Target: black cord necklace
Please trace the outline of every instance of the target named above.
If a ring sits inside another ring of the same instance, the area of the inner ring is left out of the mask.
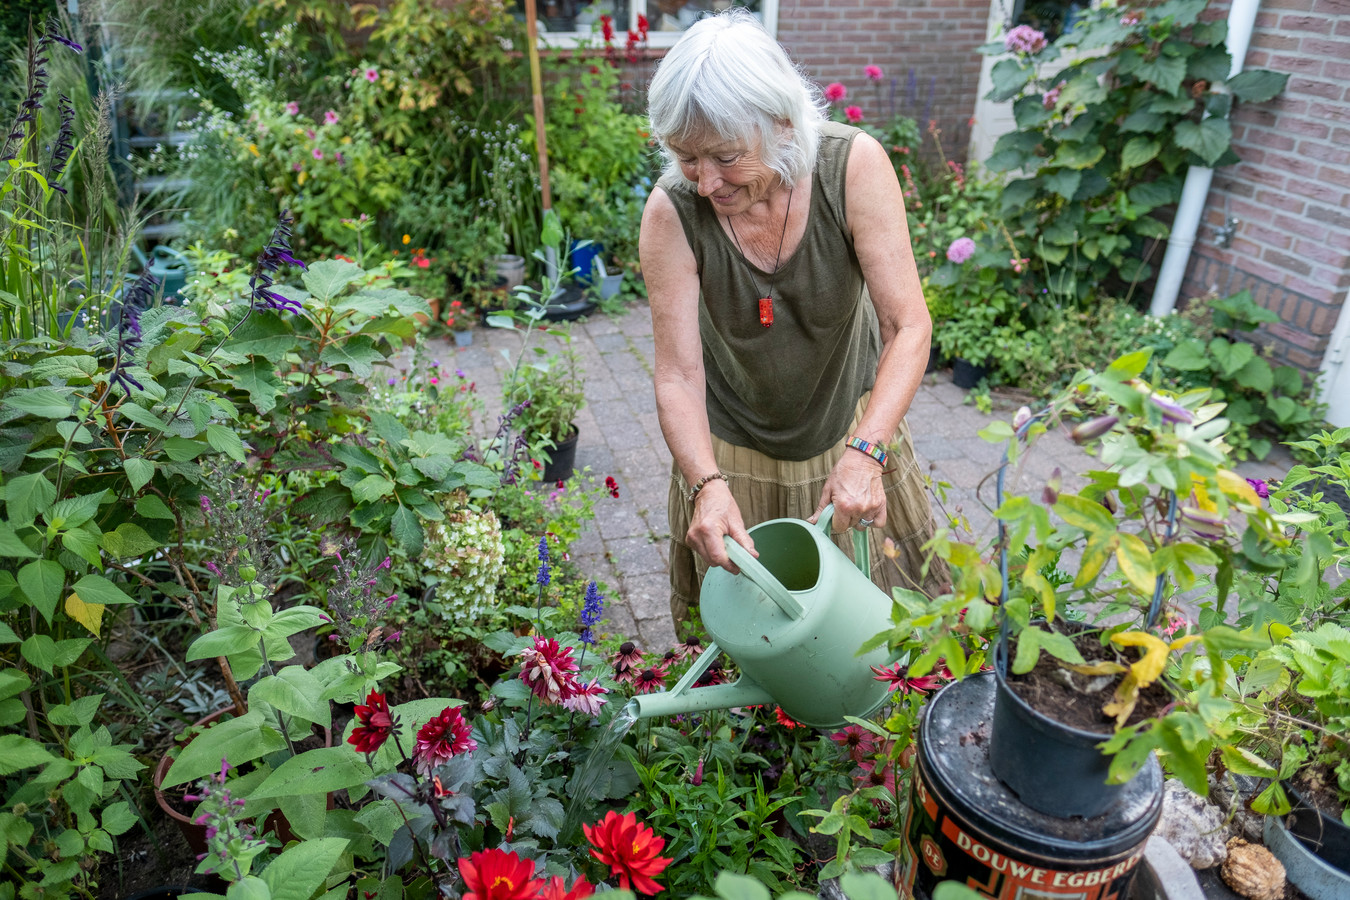
[[[759,320],[764,327],[772,326],[774,315],[773,310],[772,283],[770,282],[762,298],[758,300]],[[776,274],[781,263],[781,252],[783,247],[790,211],[794,187],[790,190],[783,228],[773,270],[770,274],[770,279]],[[726,220],[734,242],[749,272],[754,287],[758,290],[758,283],[753,269],[738,240],[731,217],[727,216]]]

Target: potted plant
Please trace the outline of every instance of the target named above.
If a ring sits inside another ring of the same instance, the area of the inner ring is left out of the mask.
[[[565,480],[571,475],[579,433],[575,423],[576,415],[585,404],[584,373],[578,353],[571,343],[570,330],[566,330],[559,350],[547,353],[536,347],[535,359],[522,362],[504,388],[504,407],[513,408],[527,402],[516,418],[516,424],[528,442],[532,455],[543,455],[548,461],[542,477],[547,481]]]
[[[1259,628],[1240,630],[1219,621],[1182,635],[1168,608],[1173,595],[1213,581],[1225,591],[1234,571],[1255,565],[1288,540],[1251,485],[1232,471],[1223,438],[1228,424],[1203,389],[1172,398],[1143,380],[1148,350],[1123,357],[1100,374],[1083,373],[1039,416],[1024,408],[1011,423],[995,423],[982,436],[1006,443],[1008,464],[1000,474],[996,537],[984,542],[940,535],[934,550],[952,568],[952,591],[936,600],[897,589],[897,627],[873,640],[889,642],[911,677],[926,675],[941,662],[958,678],[981,670],[992,657],[997,684],[990,754],[995,773],[1027,806],[1055,816],[1100,814],[1158,749],[1172,772],[1199,795],[1207,792],[1205,759],[1232,726],[1225,717],[1233,708],[1221,688],[1232,672],[1227,656],[1236,649],[1268,646]],[[1076,442],[1098,448],[1102,466],[1077,476],[1083,487],[1071,491],[1058,471],[1044,485],[1020,485],[1029,447],[1050,427],[1064,426],[1071,416],[1082,420],[1071,431]],[[1007,738],[1021,716],[1046,739]]]
[[[478,317],[477,311],[460,299],[456,298],[449,301],[444,310],[444,322],[446,326],[452,333],[456,346],[465,347],[472,345],[473,329]]]

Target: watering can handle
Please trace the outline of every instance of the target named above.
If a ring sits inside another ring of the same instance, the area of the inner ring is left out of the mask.
[[[853,528],[854,558],[855,564],[865,577],[871,579],[869,550],[867,528],[859,529]],[[827,536],[831,535],[830,528],[834,511],[834,505],[829,503],[821,513],[817,521],[817,527]]]
[[[796,620],[803,618],[804,609],[794,596],[761,564],[744,548],[729,536],[724,536],[724,543],[729,557],[747,578],[773,600],[789,619]]]

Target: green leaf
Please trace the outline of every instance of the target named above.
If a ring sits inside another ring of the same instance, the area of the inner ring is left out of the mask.
[[[147,494],[138,498],[135,505],[135,509],[138,515],[147,518],[174,521],[175,517],[173,513],[159,496],[154,494]]]
[[[359,481],[351,490],[352,496],[358,503],[369,503],[391,494],[395,486],[392,480],[380,475],[369,475]]]
[[[1121,160],[1120,167],[1123,172],[1140,167],[1156,158],[1161,147],[1159,142],[1147,137],[1136,137],[1127,141],[1121,152]]]
[[[76,728],[90,724],[98,713],[103,694],[94,694],[77,699],[71,704],[62,704],[54,706],[50,709],[48,715],[49,721],[57,725]]]
[[[874,873],[847,872],[840,877],[840,886],[849,900],[895,900],[896,891],[886,880]],[[862,850],[873,850],[883,852],[874,848],[858,848],[854,853],[854,862],[859,865],[876,865],[858,856]],[[887,862],[892,858],[892,854],[884,854]]]
[[[346,340],[328,345],[320,352],[320,361],[329,366],[336,368],[340,366],[346,367],[352,374],[363,378],[372,375],[374,363],[384,359],[384,355],[370,336],[362,334],[356,334]]]
[[[1262,69],[1247,69],[1227,81],[1227,87],[1240,101],[1260,103],[1273,99],[1285,89],[1289,75]]]
[[[118,801],[104,808],[102,815],[102,826],[105,831],[114,836],[123,834],[136,824],[139,818],[131,809],[129,804],[124,801]]]
[[[1055,193],[1067,200],[1072,200],[1080,185],[1082,178],[1082,173],[1073,169],[1062,169],[1058,171],[1048,173],[1042,176],[1042,183],[1046,189]]]
[[[1176,123],[1173,130],[1173,138],[1176,144],[1195,153],[1208,165],[1213,165],[1231,145],[1232,135],[1231,126],[1228,120],[1209,117],[1197,123],[1186,120]]]
[[[275,676],[261,678],[249,691],[250,707],[257,699],[265,702],[286,714],[327,727],[332,719],[329,703],[319,700],[323,686],[311,672],[298,665],[281,667]]]
[[[1186,61],[1180,58],[1160,54],[1150,60],[1136,54],[1128,58],[1138,60],[1138,64],[1134,69],[1134,73],[1143,80],[1154,83],[1164,94],[1176,95],[1186,75]],[[1122,72],[1126,69],[1122,65]]]
[[[330,303],[352,283],[363,277],[364,271],[360,266],[341,260],[323,260],[310,265],[301,279],[306,288],[315,299],[324,303]]]
[[[6,699],[16,696],[29,688],[32,683],[28,675],[16,668],[0,669],[0,698]]]
[[[1275,767],[1263,760],[1247,749],[1225,745],[1220,748],[1221,756],[1225,766],[1228,770],[1240,775],[1264,778],[1277,778],[1278,772]]]
[[[424,544],[425,536],[424,530],[416,514],[406,507],[401,506],[391,517],[391,532],[398,545],[413,558],[421,553]]]
[[[237,433],[231,429],[218,424],[207,425],[206,432],[207,441],[212,448],[225,454],[236,461],[241,463],[245,461],[245,454],[242,441]]]
[[[103,576],[92,573],[84,576],[72,586],[72,591],[78,594],[85,603],[93,603],[105,605],[115,605],[131,602],[131,598],[113,583]]]
[[[728,871],[723,871],[717,877],[715,884],[716,894],[723,900],[771,900],[771,892],[757,878]]]
[[[1036,72],[1033,66],[1025,65],[1016,59],[1006,58],[995,63],[991,70],[993,89],[986,95],[986,99],[1000,102],[1013,99],[1031,79]]]
[[[65,568],[53,560],[37,559],[26,564],[17,572],[17,581],[26,598],[42,614],[44,619],[50,624],[60,598],[65,579]]]
[[[303,842],[282,853],[261,873],[261,877],[271,891],[271,900],[308,900],[314,892],[322,887],[326,878],[348,845],[348,840],[341,838],[322,838]]]
[[[73,413],[73,405],[68,395],[72,389],[61,391],[45,388],[13,391],[0,403],[0,408],[8,408],[39,417],[51,419],[64,419]]]
[[[153,478],[155,467],[151,461],[138,457],[127,457],[122,464],[133,491],[138,492]]]
[[[166,423],[160,418],[148,410],[135,403],[124,403],[116,409],[121,416],[129,421],[143,426],[157,432],[165,432],[167,428]]]
[[[222,626],[197,638],[188,648],[185,654],[186,661],[193,661],[221,656],[228,657],[257,647],[262,638],[261,632],[242,624]]]
[[[21,558],[29,558],[36,557],[37,553],[29,548],[15,534],[8,524],[0,521],[0,557]]]
[[[92,523],[87,523],[86,526],[66,531],[60,536],[64,549],[87,561],[90,565],[102,569],[103,563],[100,546],[102,535]]]
[[[45,634],[34,634],[24,640],[20,647],[20,654],[25,660],[35,667],[51,675],[55,665],[56,651],[56,642],[49,636]]]
[[[121,559],[142,556],[162,547],[164,542],[152,538],[141,526],[131,523],[123,523],[112,532],[103,534],[102,543],[105,550],[112,556]]]
[[[6,507],[10,524],[16,527],[21,527],[32,523],[37,515],[45,513],[56,500],[56,487],[42,474],[20,475],[8,482],[5,486]]]
[[[375,775],[363,755],[346,743],[339,746],[310,750],[285,760],[256,788],[247,795],[250,800],[270,799],[313,793],[322,794],[352,788],[365,783]]]
[[[1053,164],[1075,169],[1088,169],[1097,164],[1105,156],[1106,148],[1100,144],[1086,143],[1067,143],[1061,144],[1053,159]]]
[[[167,788],[219,773],[222,759],[227,759],[233,767],[285,748],[285,740],[279,732],[264,721],[260,710],[251,710],[246,715],[212,725],[189,741],[169,769],[161,786]]]
[[[15,734],[0,734],[0,776],[7,776],[24,769],[44,765],[56,758],[41,745],[32,739]]]
[[[284,384],[276,373],[276,367],[272,357],[261,355],[250,358],[247,363],[231,367],[226,374],[232,384],[248,393],[250,403],[260,415],[266,415],[275,408],[277,398],[284,390]]]

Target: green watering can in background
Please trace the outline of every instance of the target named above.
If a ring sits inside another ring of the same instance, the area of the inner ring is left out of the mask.
[[[177,295],[184,286],[191,271],[189,261],[186,255],[166,245],[156,245],[148,256],[137,246],[133,244],[132,249],[142,266],[142,271],[151,275],[159,281],[162,289],[162,297],[166,300]]]
[[[845,716],[866,717],[880,707],[889,694],[888,684],[876,680],[871,667],[887,663],[887,649],[883,646],[858,656],[862,643],[889,627],[892,600],[870,581],[866,531],[854,531],[855,566],[828,536],[834,506],[827,506],[814,526],[803,520],[787,518],[767,521],[749,529],[759,555],[758,560],[730,538],[725,538],[728,554],[742,573],[736,576],[719,567],[710,568],[701,587],[700,612],[712,642],[671,691],[637,696],[631,703],[638,718],[761,704],[776,704],[796,722],[813,727],[833,727],[845,724]],[[740,668],[741,676],[734,684],[691,687],[722,651]]]

